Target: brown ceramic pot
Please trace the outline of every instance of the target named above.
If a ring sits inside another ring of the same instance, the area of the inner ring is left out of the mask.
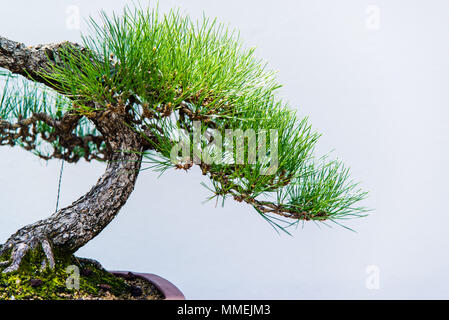
[[[125,271],[111,271],[111,273],[117,276],[126,276],[131,275],[140,278],[149,282],[155,286],[164,296],[166,298],[163,300],[185,300],[185,297],[181,291],[173,284],[169,281],[161,277],[154,274],[144,273],[137,273]]]

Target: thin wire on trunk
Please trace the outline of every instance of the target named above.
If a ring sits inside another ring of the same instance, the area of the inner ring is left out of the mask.
[[[61,164],[59,180],[58,187],[57,197],[56,206],[56,211],[54,212],[57,212],[59,207],[60,194],[61,188],[62,177],[64,168],[64,159],[62,159]]]

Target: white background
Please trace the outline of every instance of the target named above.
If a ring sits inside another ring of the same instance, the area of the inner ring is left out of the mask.
[[[309,223],[293,231],[294,237],[279,235],[250,207],[230,201],[222,208],[202,201],[210,194],[200,184],[203,178],[199,172],[171,172],[157,180],[157,174],[145,171],[140,176],[134,193],[119,215],[106,230],[79,251],[78,255],[97,259],[107,268],[155,273],[172,281],[191,299],[253,298],[292,299],[449,298],[448,215],[447,201],[449,176],[447,165],[449,129],[449,1],[380,0],[236,1],[163,1],[159,4],[162,11],[175,6],[194,17],[200,17],[203,12],[239,29],[247,45],[258,47],[257,55],[269,61],[284,86],[280,93],[303,116],[309,116],[315,129],[322,133],[318,152],[327,152],[335,148],[333,154],[352,168],[352,174],[371,195],[363,204],[375,210],[366,218],[347,222],[357,233],[338,227],[330,228]],[[54,209],[60,163],[54,160],[46,164],[25,151],[2,147],[0,151],[0,244],[19,227],[50,215]],[[67,40],[79,41],[79,30],[69,29],[67,7],[77,5],[83,20],[103,8],[107,11],[118,10],[131,1],[48,1],[0,0],[0,35],[29,45]],[[62,205],[68,205],[88,190],[103,172],[104,165],[96,163],[81,163],[75,166],[66,164],[62,187]],[[369,271],[373,264],[379,271],[379,289],[373,289]],[[372,14],[380,9],[380,21]],[[85,32],[86,24],[81,20],[81,30]]]

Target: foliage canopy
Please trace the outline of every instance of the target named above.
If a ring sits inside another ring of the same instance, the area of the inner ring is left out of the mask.
[[[78,136],[99,135],[90,121],[96,112],[108,110],[112,112],[124,107],[131,117],[130,125],[153,145],[145,154],[149,167],[162,172],[175,166],[170,160],[170,151],[175,143],[177,129],[191,129],[195,121],[200,121],[203,133],[213,129],[223,132],[227,129],[277,129],[279,141],[278,151],[279,165],[274,175],[262,175],[263,163],[236,165],[199,163],[204,175],[210,176],[212,197],[230,198],[253,205],[256,211],[274,226],[283,230],[299,221],[312,220],[321,222],[363,216],[366,209],[357,205],[367,195],[350,179],[349,170],[340,162],[314,157],[313,153],[319,134],[313,131],[307,119],[301,119],[276,94],[280,86],[264,61],[255,57],[254,48],[245,48],[236,32],[215,21],[205,17],[200,21],[194,21],[174,10],[162,15],[157,9],[127,8],[121,16],[102,14],[102,25],[90,19],[91,35],[83,36],[83,49],[71,46],[61,50],[58,63],[40,76],[55,83],[56,91],[26,81],[18,86],[10,74],[1,74],[6,81],[0,101],[0,117],[11,121],[26,118],[36,112],[44,112],[59,120],[68,110],[84,116],[75,130]],[[43,157],[52,158],[48,148],[59,148],[61,152],[70,152],[59,145],[57,140],[48,145],[42,137],[51,134],[54,129],[39,121],[36,129],[40,138],[33,140],[31,145],[21,137],[7,144],[18,144]],[[90,153],[99,153],[105,145],[89,143]],[[85,155],[85,150],[77,148],[71,151],[80,158]],[[294,223],[288,222],[283,218],[293,218]]]

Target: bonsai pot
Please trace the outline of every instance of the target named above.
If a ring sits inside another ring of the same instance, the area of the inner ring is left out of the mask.
[[[147,281],[153,285],[161,292],[164,297],[164,300],[185,300],[185,296],[183,294],[174,284],[167,280],[157,275],[148,273],[137,273],[126,271],[110,271],[113,275],[122,277],[126,278],[127,277],[136,277],[141,279]]]

